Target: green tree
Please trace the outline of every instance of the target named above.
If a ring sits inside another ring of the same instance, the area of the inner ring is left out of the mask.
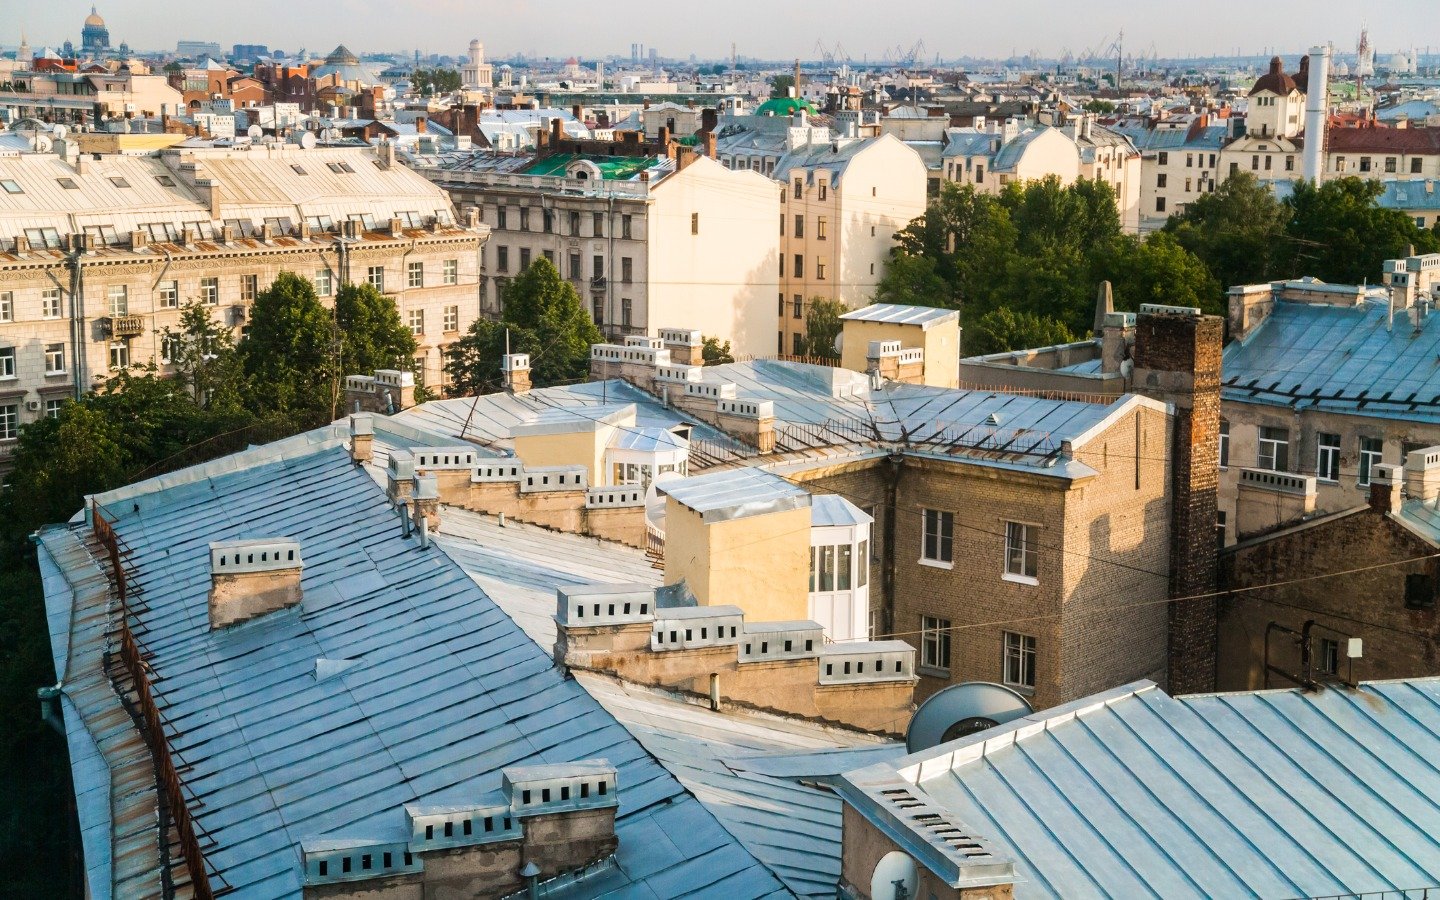
[[[735,361],[731,350],[731,343],[727,340],[722,342],[717,336],[707,336],[702,339],[702,355],[703,365],[709,366],[732,363]]]
[[[777,74],[771,78],[771,92],[770,96],[773,98],[784,98],[789,95],[789,91],[794,85],[794,77],[790,74]]]
[[[176,379],[188,387],[192,399],[198,406],[232,410],[242,407],[245,393],[243,372],[232,329],[212,319],[210,307],[198,301],[191,301],[182,309],[177,327],[167,326],[159,330],[166,357],[173,367]]]
[[[414,370],[417,345],[413,333],[402,322],[395,303],[366,282],[345,284],[336,292],[334,314],[341,335],[340,368],[342,374],[371,374],[378,369]]]
[[[1161,230],[1142,240],[1133,236],[1118,237],[1099,258],[1099,267],[1092,284],[1110,280],[1117,309],[1135,311],[1143,302],[1196,307],[1209,314],[1224,315],[1226,308],[1223,289],[1200,259],[1183,248],[1172,234]]]
[[[291,419],[299,430],[333,420],[337,412],[339,379],[338,358],[341,343],[334,316],[320,304],[311,281],[292,273],[282,272],[271,286],[258,295],[252,306],[250,330],[239,346],[244,372],[249,382],[251,407],[259,411],[272,410]]]
[[[964,352],[967,356],[994,353],[1018,349],[1042,347],[1075,341],[1075,337],[1065,324],[1053,318],[1026,312],[1017,312],[1001,306],[984,314],[964,335]]]
[[[21,428],[4,494],[8,544],[18,542],[42,524],[65,521],[83,506],[85,495],[123,485],[131,461],[119,423],[91,402],[64,403],[57,418],[42,418]]]
[[[1290,215],[1287,229],[1292,254],[1287,261],[1289,270],[1297,275],[1311,275],[1329,282],[1354,284],[1377,278],[1384,260],[1405,256],[1411,247],[1420,254],[1440,251],[1440,242],[1434,233],[1420,228],[1401,210],[1380,208],[1377,201],[1385,188],[1378,182],[1351,176],[1324,182],[1318,188],[1309,181],[1297,181],[1285,205]]]
[[[1113,102],[1097,98],[1095,98],[1084,104],[1083,109],[1086,111],[1103,115],[1112,113],[1116,110],[1116,106]]]
[[[1080,253],[1104,243],[1122,233],[1114,191],[1109,184],[1099,179],[1079,179],[1069,185],[1063,185],[1057,176],[1051,175],[1041,179],[1006,184],[999,201],[1009,211],[1019,239],[1019,247],[1022,252],[1034,252],[1043,247],[1063,247]]]
[[[433,68],[431,69],[417,69],[411,73],[410,79],[413,89],[418,93],[424,96],[452,93],[461,90],[462,82],[460,74],[457,70],[445,68]]]
[[[839,355],[835,348],[835,341],[842,328],[841,316],[849,309],[840,301],[815,296],[810,302],[805,321],[806,333],[806,351],[809,356],[824,358],[838,359]]]
[[[1238,172],[1231,175],[1212,192],[1203,194],[1188,203],[1184,211],[1170,217],[1164,228],[1185,249],[1200,259],[1222,289],[1235,285],[1260,283],[1292,275],[1282,270],[1291,262],[1286,228],[1290,213],[1269,188],[1248,172]]]
[[[897,234],[897,240],[875,298],[883,302],[914,303],[960,309],[963,315],[983,313],[1003,298],[1003,275],[1015,253],[1018,236],[1008,210],[995,197],[977,192],[973,185],[946,183],[924,213]]]
[[[532,385],[543,386],[583,379],[589,371],[590,347],[604,339],[585,311],[573,286],[563,279],[550,261],[541,256],[506,286],[503,298],[503,312],[499,323],[480,319],[447,354],[446,370],[452,382],[452,396],[482,390],[499,383],[501,358],[505,352],[507,333],[510,352],[530,354]]]

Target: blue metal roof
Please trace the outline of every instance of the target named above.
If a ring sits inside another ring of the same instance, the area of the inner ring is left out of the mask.
[[[881,808],[876,791],[900,786],[960,822],[1016,867],[1015,897],[1309,897],[1434,887],[1440,879],[1440,694],[1440,678],[1363,684],[1357,689],[1285,690],[1171,698],[1146,681],[1022,719],[900,760],[847,774],[841,791],[863,807]],[[930,848],[919,825],[902,836],[922,855]]]
[[[1404,310],[1396,312],[1393,327],[1388,327],[1388,303],[1372,298],[1355,307],[1341,307],[1277,301],[1271,314],[1246,340],[1229,344],[1223,355],[1224,401],[1253,403],[1430,422],[1440,421],[1440,315],[1430,313],[1417,333]]]
[[[440,549],[402,536],[400,521],[371,477],[354,466],[338,440],[300,452],[242,454],[250,465],[209,466],[124,491],[125,501],[103,496],[145,596],[137,632],[156,674],[159,708],[171,727],[170,745],[187,766],[183,781],[198,801],[192,815],[214,842],[205,857],[241,897],[300,897],[302,876],[295,848],[303,841],[383,834],[404,823],[403,805],[449,802],[498,790],[502,767],[606,757],[619,771],[618,866],[569,890],[570,895],[766,897],[784,887],[609,714],[570,678]],[[305,554],[302,604],[238,625],[214,631],[208,625],[209,541],[278,534],[299,539]],[[314,673],[317,659],[354,661],[345,671],[317,681]],[[71,660],[71,667],[100,665],[99,659]]]

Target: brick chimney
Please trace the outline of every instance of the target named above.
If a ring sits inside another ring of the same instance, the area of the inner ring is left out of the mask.
[[[417,116],[414,122],[417,134],[423,134],[427,133],[427,118],[424,116]]]
[[[351,455],[353,463],[360,465],[371,461],[373,457],[373,441],[374,437],[373,416],[368,413],[357,413],[350,416]]]
[[[1369,507],[1379,513],[1399,513],[1403,500],[1401,486],[1403,477],[1401,466],[1382,464],[1375,466],[1370,482]]]
[[[1174,443],[1171,449],[1172,471],[1170,592],[1172,598],[1214,594],[1217,583],[1217,547],[1214,537],[1217,514],[1218,445],[1220,414],[1221,357],[1225,320],[1201,314],[1199,309],[1142,304],[1135,331],[1132,391],[1175,405]],[[1168,690],[1172,693],[1192,693],[1213,690],[1215,678],[1217,611],[1213,597],[1170,604],[1169,611]]]
[[[301,577],[303,563],[298,542],[287,537],[254,540],[232,540],[209,543],[212,582],[208,601],[210,628],[218,629],[298,604],[302,600]]]
[[[1440,445],[1425,448],[1409,451],[1404,466],[1404,482],[1406,495],[1413,500],[1418,500],[1433,507],[1440,496]]]
[[[531,387],[530,357],[527,353],[506,354],[502,359],[502,370],[505,389],[510,393],[515,394],[528,392]]]
[[[429,535],[438,531],[440,523],[438,508],[440,500],[438,477],[432,474],[417,474],[413,480],[410,514],[422,547],[429,544]]]

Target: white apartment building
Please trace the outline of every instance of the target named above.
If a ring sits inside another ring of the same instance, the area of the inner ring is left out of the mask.
[[[872,302],[897,232],[924,213],[927,201],[925,164],[917,152],[892,135],[869,138],[840,138],[821,144],[796,147],[779,160],[772,175],[780,183],[779,323],[775,353],[803,355],[807,306],[814,297],[841,301],[853,309]]]
[[[422,165],[419,171],[449,192],[461,210],[475,209],[493,234],[482,260],[482,313],[498,318],[505,283],[543,255],[575,286],[601,331],[612,341],[682,324],[731,342],[735,354],[769,354],[774,346],[769,325],[779,284],[776,221],[781,208],[774,182],[754,171],[732,171],[704,156],[682,151],[677,159],[655,154],[655,147],[634,139],[613,144],[622,154],[547,152],[535,158],[499,158],[499,167],[477,168],[469,156],[458,164]]]
[[[178,324],[181,307],[196,299],[214,308],[215,318],[241,331],[255,296],[285,270],[311,278],[323,300],[347,282],[368,281],[392,299],[418,339],[417,380],[440,385],[444,351],[478,315],[478,254],[488,230],[472,224],[458,224],[446,193],[395,161],[387,149],[305,149],[292,143],[232,149],[173,149],[146,155],[78,154],[73,143],[60,140],[56,152],[0,154],[0,452],[17,437],[19,424],[56,411],[63,400],[80,396],[117,369],[154,362],[164,372],[168,362],[160,331]]]

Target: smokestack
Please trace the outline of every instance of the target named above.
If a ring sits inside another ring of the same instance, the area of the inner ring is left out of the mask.
[[[1328,115],[1328,85],[1331,49],[1327,45],[1312,47],[1309,53],[1309,68],[1306,89],[1306,111],[1302,174],[1305,179],[1318,184],[1323,170],[1325,137]]]

